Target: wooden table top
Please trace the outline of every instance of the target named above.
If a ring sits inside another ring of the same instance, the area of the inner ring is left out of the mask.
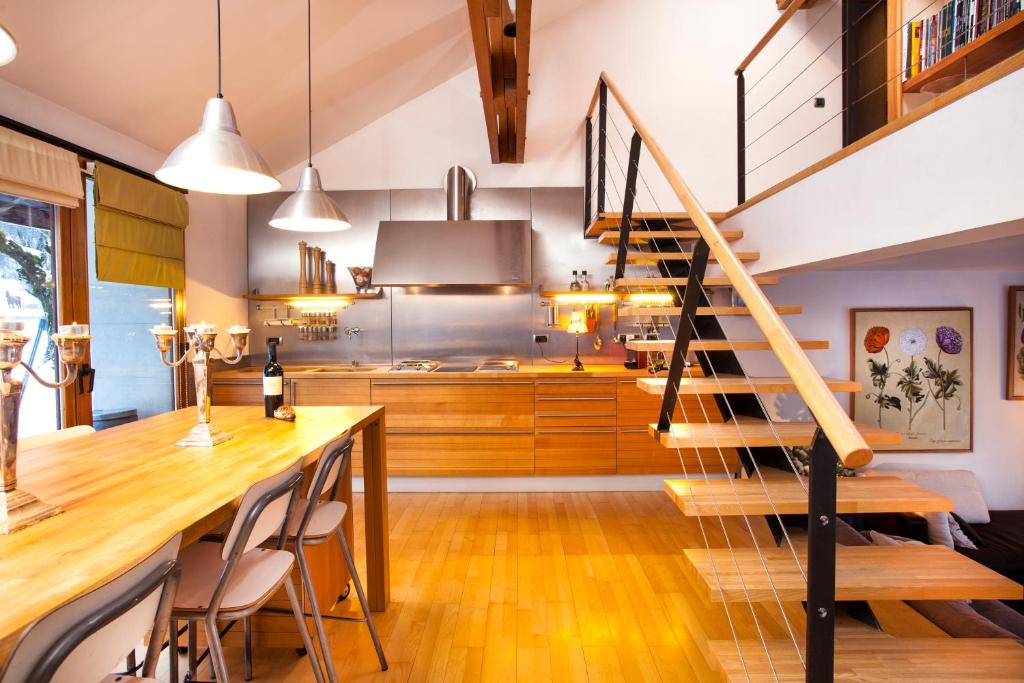
[[[278,472],[303,456],[307,465],[318,458],[323,445],[349,430],[357,431],[381,417],[382,406],[330,407],[297,407],[295,423],[265,418],[261,407],[213,407],[213,423],[234,438],[211,448],[174,446],[196,421],[196,408],[175,411],[19,454],[19,487],[65,509],[63,513],[0,539],[0,654],[10,648],[12,638],[36,618],[124,572],[180,530],[188,544],[229,518],[240,497],[251,484]]]

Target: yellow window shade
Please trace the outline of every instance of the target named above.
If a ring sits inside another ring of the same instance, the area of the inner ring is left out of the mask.
[[[72,208],[76,208],[84,195],[82,176],[77,156],[72,152],[38,140],[7,128],[0,127],[0,192],[7,194]]]
[[[184,289],[184,229],[188,223],[189,215],[187,202],[180,192],[101,163],[96,163],[94,182],[96,253],[97,276],[98,280]]]

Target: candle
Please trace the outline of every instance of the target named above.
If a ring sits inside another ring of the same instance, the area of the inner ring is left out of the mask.
[[[210,323],[206,323],[204,320],[199,323],[192,326],[192,331],[197,334],[214,334],[216,331],[216,325]]]
[[[89,337],[89,326],[80,324],[74,322],[69,325],[62,325],[58,327],[58,336],[65,338],[80,339]]]
[[[172,336],[176,335],[177,331],[171,326],[166,324],[159,324],[152,327],[150,331],[153,335],[158,336]]]
[[[231,335],[246,334],[250,333],[251,330],[247,327],[243,325],[233,324],[228,329],[228,333]]]

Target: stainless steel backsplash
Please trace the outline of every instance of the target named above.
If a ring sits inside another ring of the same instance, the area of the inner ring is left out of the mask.
[[[576,340],[562,329],[546,329],[546,309],[540,306],[539,289],[566,289],[573,270],[587,270],[596,290],[614,270],[604,263],[613,250],[582,237],[583,188],[480,188],[470,196],[470,214],[473,219],[533,220],[533,290],[512,288],[423,290],[385,288],[383,300],[360,300],[339,315],[339,339],[331,341],[299,341],[296,329],[264,326],[266,319],[288,315],[283,304],[249,302],[252,353],[260,354],[268,336],[284,336],[285,342],[278,354],[285,361],[318,361],[387,364],[407,358],[429,358],[452,362],[472,362],[488,358],[513,358],[526,362],[543,362],[542,356],[564,361],[573,357]],[[295,233],[269,228],[268,221],[288,192],[250,196],[248,200],[249,288],[263,293],[296,292],[298,277],[298,239],[327,250],[327,258],[338,264],[339,291],[355,291],[346,267],[373,265],[377,226],[380,220],[442,220],[446,218],[445,195],[442,189],[411,190],[330,191],[352,223],[352,229],[336,233]],[[593,335],[580,338],[583,362],[620,363],[626,356],[621,346],[610,343],[615,332],[610,307],[602,307],[599,333],[605,343],[600,351],[593,350]],[[541,348],[532,342],[533,333],[548,334],[550,341]],[[363,331],[349,339],[343,332],[344,327],[358,327]],[[625,320],[621,331],[631,329]]]

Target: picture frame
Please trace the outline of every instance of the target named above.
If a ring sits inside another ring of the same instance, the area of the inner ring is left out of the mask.
[[[973,452],[974,402],[973,307],[881,307],[850,309],[850,378],[861,383],[861,389],[850,396],[850,413],[854,420],[901,433],[900,445],[875,447],[878,452]]]
[[[1024,400],[1024,285],[1008,287],[1008,308],[1007,327],[1008,331],[1007,354],[1007,400]]]

